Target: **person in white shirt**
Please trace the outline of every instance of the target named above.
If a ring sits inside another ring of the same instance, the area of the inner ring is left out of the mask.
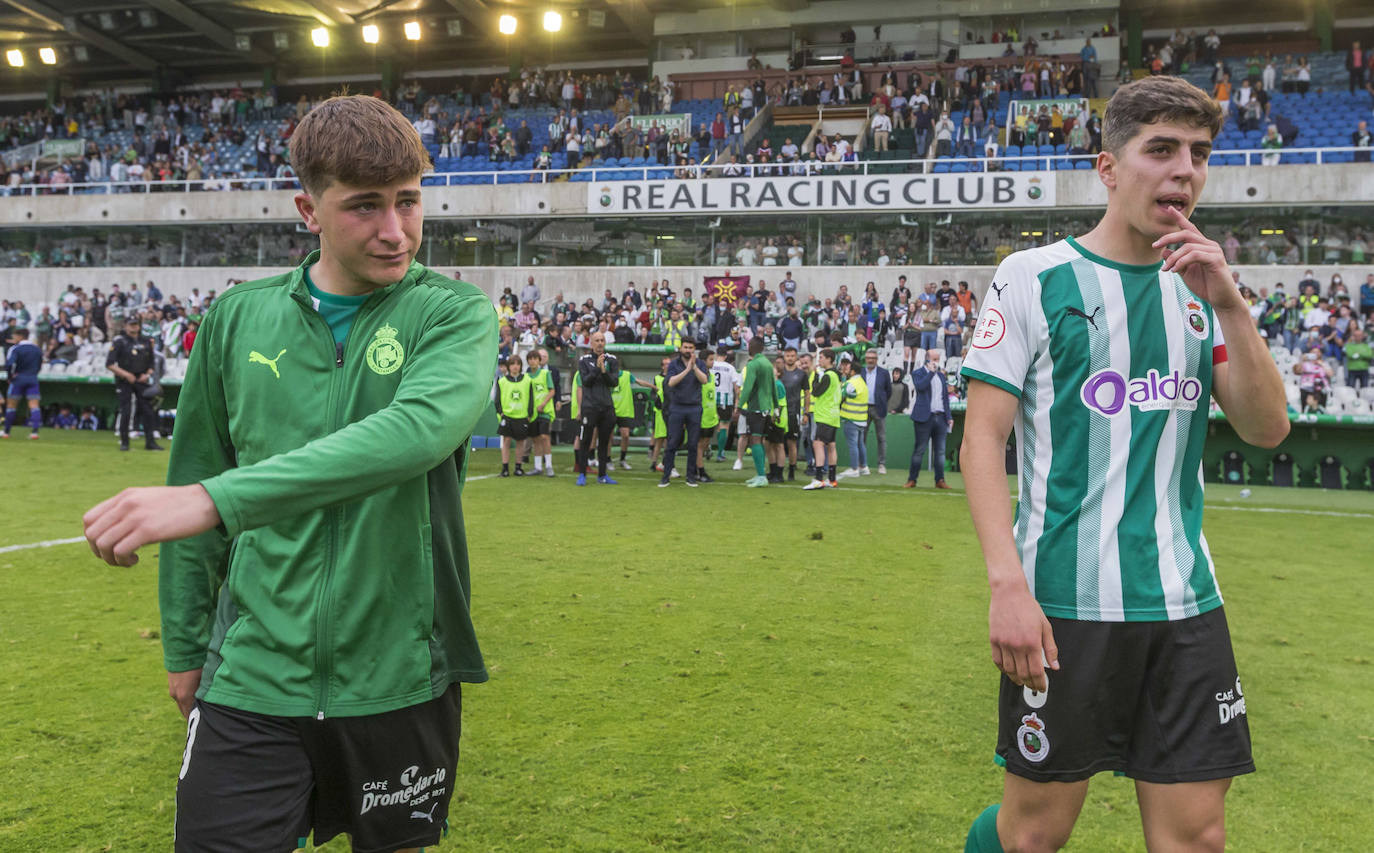
[[[1325,299],[1316,306],[1311,309],[1302,317],[1302,326],[1304,330],[1314,328],[1318,328],[1328,323],[1330,316],[1330,312],[1324,307]]]
[[[935,129],[936,147],[937,156],[946,156],[952,154],[952,140],[955,129],[951,118],[948,112],[942,112]]]
[[[432,118],[425,116],[413,123],[414,126],[421,138],[422,144],[429,145],[434,143],[436,131],[436,125]]]
[[[1250,101],[1253,96],[1253,91],[1247,78],[1242,83],[1241,87],[1233,93],[1233,102],[1238,109],[1243,109]]]
[[[752,242],[746,242],[736,253],[736,258],[739,265],[744,266],[754,266],[757,262],[757,255]]]
[[[763,258],[762,263],[766,266],[775,266],[778,262],[779,250],[775,243],[774,238],[769,238],[766,245],[762,249],[761,253]]]
[[[890,134],[892,130],[892,123],[890,118],[886,113],[886,108],[880,104],[877,111],[871,122],[875,151],[888,151]]]
[[[804,262],[804,257],[805,251],[799,240],[794,239],[791,245],[787,248],[788,262],[788,266],[802,266]]]
[[[952,297],[950,301],[940,312],[940,321],[942,325],[946,322],[953,316],[960,327],[964,326],[966,322],[966,313],[962,307]]]
[[[890,258],[885,248],[879,248],[879,255],[876,262],[878,266],[888,266],[890,263]]]

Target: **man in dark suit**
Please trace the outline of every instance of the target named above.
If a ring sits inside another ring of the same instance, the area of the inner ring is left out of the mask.
[[[925,364],[910,374],[914,391],[910,416],[914,424],[915,438],[906,488],[915,488],[927,447],[931,445],[932,456],[931,465],[936,481],[936,488],[950,489],[944,478],[944,461],[947,436],[953,425],[947,380],[939,365],[938,354],[928,351]]]
[[[892,390],[892,383],[889,371],[885,368],[878,366],[878,349],[870,348],[865,352],[862,376],[869,391],[868,408],[869,426],[876,433],[878,468],[878,474],[886,474],[885,457],[887,447],[885,422]]]

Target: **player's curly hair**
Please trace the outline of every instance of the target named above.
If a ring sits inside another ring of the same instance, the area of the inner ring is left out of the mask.
[[[1220,133],[1224,121],[1220,106],[1203,90],[1181,78],[1166,76],[1150,76],[1127,84],[1118,88],[1108,103],[1103,121],[1102,150],[1116,153],[1139,132],[1141,126],[1161,121],[1171,122],[1180,121],[1209,131],[1213,140]]]
[[[326,100],[307,114],[293,133],[290,143],[290,163],[306,192],[318,197],[335,181],[357,187],[381,187],[408,178],[418,177],[431,167],[431,161],[417,131],[400,112],[380,99],[362,95],[339,95]]]

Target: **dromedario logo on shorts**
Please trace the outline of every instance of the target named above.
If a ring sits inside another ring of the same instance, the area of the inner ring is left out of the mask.
[[[1080,390],[1081,401],[1090,409],[1106,416],[1115,416],[1125,411],[1128,404],[1142,411],[1162,410],[1174,408],[1189,411],[1196,410],[1202,391],[1202,383],[1195,378],[1185,376],[1177,369],[1163,375],[1153,368],[1143,377],[1128,379],[1113,369],[1107,368],[1093,373],[1083,384]]]

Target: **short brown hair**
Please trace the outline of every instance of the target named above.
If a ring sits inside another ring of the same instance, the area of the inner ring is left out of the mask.
[[[310,111],[295,130],[290,141],[290,162],[306,192],[315,195],[322,193],[335,181],[362,187],[378,187],[423,174],[432,164],[417,131],[401,113],[380,99],[362,95],[340,95],[328,99]]]
[[[1107,105],[1102,134],[1102,147],[1104,151],[1117,152],[1138,133],[1141,126],[1160,121],[1170,122],[1179,121],[1208,130],[1214,140],[1223,127],[1223,117],[1220,106],[1203,90],[1181,78],[1166,76],[1151,76],[1127,84],[1118,88]]]

